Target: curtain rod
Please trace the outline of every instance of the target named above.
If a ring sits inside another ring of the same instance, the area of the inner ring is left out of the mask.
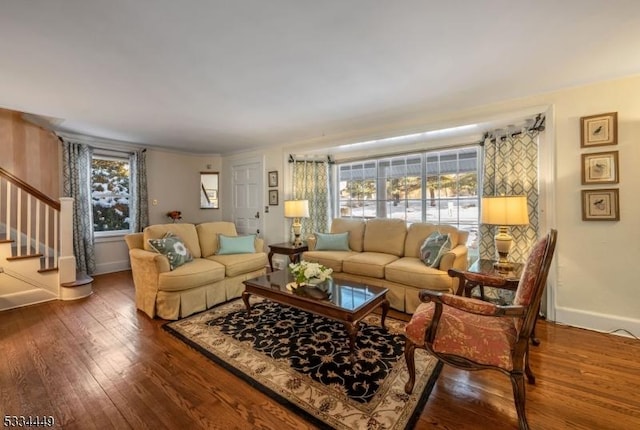
[[[514,137],[522,134],[524,132],[521,130],[515,132],[506,134],[502,136],[498,137],[489,132],[485,132],[482,140],[479,144],[482,146],[484,145],[484,141],[489,138],[492,143],[495,143],[499,138],[501,142],[506,140],[507,136]],[[526,129],[527,132],[535,131],[539,132],[545,130],[545,118],[542,114],[538,114],[535,119],[534,124]]]
[[[325,160],[296,160],[292,154],[289,154],[289,156],[288,163],[301,162],[322,163],[335,164],[335,161],[331,159],[331,155],[327,155],[327,159]]]

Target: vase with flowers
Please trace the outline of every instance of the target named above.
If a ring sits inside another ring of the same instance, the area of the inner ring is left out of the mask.
[[[180,211],[175,210],[167,213],[167,216],[171,219],[173,223],[175,223],[179,220],[182,219]]]
[[[302,262],[289,264],[289,270],[296,281],[286,286],[290,289],[294,289],[304,285],[309,285],[314,286],[330,278],[333,271],[332,269],[317,263],[305,261],[300,261]]]

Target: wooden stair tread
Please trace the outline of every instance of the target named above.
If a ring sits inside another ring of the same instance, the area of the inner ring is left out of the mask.
[[[15,241],[10,239],[9,240],[5,239],[1,239],[0,242],[1,243],[12,243]]]
[[[30,254],[18,256],[7,257],[6,259],[10,261],[13,260],[18,260],[32,258],[38,258],[42,257],[42,254],[40,253],[36,253],[38,254]]]
[[[61,284],[61,286],[69,288],[76,287],[84,286],[93,282],[93,278],[89,276],[83,272],[78,272],[76,275],[76,280],[72,282],[64,283]]]
[[[43,273],[55,271],[58,271],[58,268],[56,267],[53,267],[49,268],[44,268],[38,269],[39,274],[40,273]]]

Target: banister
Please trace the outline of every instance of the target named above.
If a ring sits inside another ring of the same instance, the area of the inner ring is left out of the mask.
[[[20,179],[15,176],[1,167],[0,168],[0,177],[4,177],[8,181],[21,188],[41,201],[51,207],[60,212],[60,202],[53,199],[47,196],[43,193],[27,183]]]

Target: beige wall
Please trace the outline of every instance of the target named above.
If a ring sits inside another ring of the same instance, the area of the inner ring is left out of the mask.
[[[23,120],[20,112],[0,109],[0,166],[53,199],[58,199],[61,195],[61,190],[59,177],[60,167],[59,162],[60,146],[59,141],[54,134],[39,127]]]

